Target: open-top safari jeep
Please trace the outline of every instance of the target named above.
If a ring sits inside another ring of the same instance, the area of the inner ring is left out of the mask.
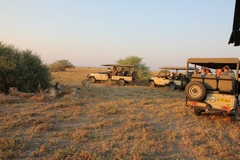
[[[239,94],[239,67],[240,63],[238,58],[189,58],[187,62],[187,68],[192,64],[196,69],[196,66],[209,68],[210,69],[220,69],[228,65],[231,70],[228,75],[223,75],[217,76],[212,74],[210,75],[203,76],[199,74],[193,74],[190,79],[190,81],[185,88],[186,101],[186,105],[194,109],[194,114],[198,116],[203,112],[211,113],[212,112],[217,112],[221,113],[225,115],[230,115],[232,121],[238,121],[238,110],[239,102],[238,98]]]
[[[170,77],[170,82],[168,84],[170,90],[172,91],[176,89],[183,90],[184,90],[186,86],[189,81],[189,79],[186,75],[187,70],[188,72],[188,74],[189,76],[193,74],[194,68],[195,67],[188,67],[188,69],[185,67],[187,66],[169,66],[165,67],[166,70],[170,70],[171,72],[170,76],[169,79]],[[180,71],[182,72],[179,72]]]
[[[133,65],[129,65],[113,64],[103,64],[105,65],[100,65],[103,66],[107,67],[110,69],[106,72],[104,72],[92,73],[88,74],[87,78],[88,77],[91,83],[95,83],[97,81],[105,81],[109,80],[116,81],[118,85],[123,86],[127,83],[128,85],[136,80],[137,72],[137,66]],[[115,68],[117,69],[115,73],[113,70],[113,68]],[[122,73],[121,70],[124,69],[124,70]]]
[[[98,72],[94,73],[89,73],[87,76],[87,77],[91,83],[93,83],[103,81],[107,81],[108,80],[110,75],[109,76],[108,72]]]
[[[188,82],[188,78],[186,76],[186,66],[166,66],[164,67],[160,67],[160,71],[158,75],[158,76],[151,77],[149,80],[150,84],[150,87],[159,86],[169,86],[170,91],[171,90],[180,89],[184,89]],[[193,67],[189,67],[188,70],[188,72],[193,71],[194,69]],[[189,74],[191,74],[190,72]],[[182,72],[179,72],[180,71]]]
[[[149,78],[150,87],[160,86],[164,86],[168,84],[169,84],[170,80],[169,81],[170,72],[169,70],[165,70],[161,68],[160,69],[160,70],[157,76],[153,76]]]

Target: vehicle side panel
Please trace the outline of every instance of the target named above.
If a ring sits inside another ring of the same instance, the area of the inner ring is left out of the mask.
[[[127,82],[132,82],[132,76],[113,76],[112,75],[111,80],[119,81],[117,80],[123,79]]]
[[[159,85],[163,86],[167,84],[169,84],[170,80],[169,82],[169,79],[164,78],[160,77],[152,77],[151,80],[153,80],[155,84],[155,85]]]
[[[102,80],[100,81],[107,80],[108,80],[108,74],[102,74],[96,73],[94,74],[90,74],[91,77],[95,77],[96,80]]]
[[[180,86],[181,84],[181,80],[174,80],[173,82],[176,86]]]

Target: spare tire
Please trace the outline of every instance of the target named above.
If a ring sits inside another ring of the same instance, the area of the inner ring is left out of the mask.
[[[206,89],[204,85],[201,82],[193,81],[189,83],[188,83],[186,87],[185,88],[185,93],[187,98],[191,100],[193,100],[200,101],[204,99],[206,95]]]

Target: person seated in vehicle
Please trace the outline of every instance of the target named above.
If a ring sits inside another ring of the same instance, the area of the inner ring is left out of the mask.
[[[199,74],[199,71],[198,70],[194,70],[193,73],[194,74]]]
[[[125,72],[125,68],[123,66],[119,74],[119,75],[123,76]]]
[[[109,66],[108,68],[108,72],[107,70],[108,77],[111,77],[112,76],[112,72]]]
[[[173,73],[172,71],[170,75],[169,74],[169,79],[173,79],[172,80],[176,78],[175,75],[174,71]]]
[[[229,77],[234,78],[235,77],[234,73],[230,68],[229,66],[224,66],[223,69],[223,74],[222,72],[221,76],[231,76]]]
[[[211,70],[208,68],[206,68],[206,75],[211,75]]]
[[[218,69],[216,69],[215,74],[216,77],[219,77],[222,73],[222,69],[220,68]]]
[[[118,75],[118,71],[116,66],[114,66],[113,69],[112,75]]]
[[[176,80],[181,80],[183,75],[182,73],[179,73],[177,77],[176,76]]]
[[[200,73],[203,78],[206,76],[206,68],[204,67],[201,68],[201,73]]]
[[[165,74],[164,78],[167,79],[169,79],[170,75],[169,73],[165,73]]]

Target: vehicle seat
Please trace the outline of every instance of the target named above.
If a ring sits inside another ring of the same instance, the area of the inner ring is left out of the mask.
[[[204,81],[201,75],[199,74],[193,74],[191,78],[191,81],[195,81],[202,82]]]
[[[204,81],[204,86],[205,86],[207,90],[216,90],[218,87],[217,83],[217,79],[215,75],[206,75]]]
[[[125,71],[124,74],[124,76],[128,76],[129,71]]]
[[[233,83],[234,85],[233,81],[234,82],[232,78],[229,76],[220,76],[218,81],[218,85],[219,91],[223,91],[226,92],[224,91],[228,92],[232,92],[233,90]]]
[[[180,80],[182,78],[182,74],[180,73],[176,76],[176,80]]]

